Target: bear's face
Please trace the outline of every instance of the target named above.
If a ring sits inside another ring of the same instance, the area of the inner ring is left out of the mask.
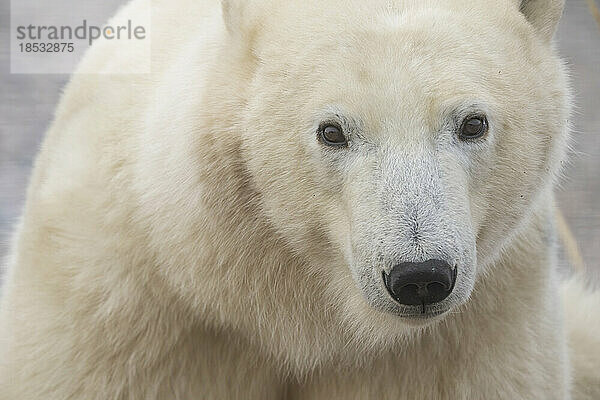
[[[357,292],[372,308],[412,320],[429,320],[467,302],[481,272],[492,266],[502,248],[515,234],[553,178],[564,155],[568,109],[564,73],[548,42],[542,38],[513,4],[487,4],[464,6],[450,1],[444,6],[405,6],[401,9],[376,8],[328,14],[311,12],[309,7],[278,9],[274,24],[262,23],[251,49],[256,64],[244,117],[242,144],[245,163],[262,198],[265,214],[283,239],[329,283],[333,297],[346,311],[358,313]]]

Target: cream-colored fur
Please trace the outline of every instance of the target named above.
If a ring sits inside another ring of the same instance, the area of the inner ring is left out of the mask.
[[[213,399],[570,399],[598,399],[600,390],[599,300],[573,284],[565,287],[566,319],[559,298],[559,283],[554,265],[553,184],[565,154],[570,103],[564,70],[550,42],[562,8],[562,1],[461,0],[400,2],[379,0],[226,1],[206,0],[152,0],[152,74],[128,74],[142,57],[135,51],[116,53],[99,41],[85,57],[80,70],[103,69],[105,75],[74,75],[66,90],[35,166],[21,223],[16,234],[0,308],[0,400]],[[402,311],[372,278],[401,257],[419,258],[435,252],[457,256],[459,277],[446,314],[426,321],[401,317]],[[472,144],[457,140],[451,116],[474,107],[487,113],[491,125],[487,139]],[[323,118],[341,118],[354,129],[350,148],[331,150],[317,142],[316,127]],[[416,214],[423,238],[420,255],[402,236],[402,217]],[[150,0],[134,0],[120,12],[132,16]]]

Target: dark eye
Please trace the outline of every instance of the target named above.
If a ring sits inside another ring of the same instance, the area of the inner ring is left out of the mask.
[[[347,145],[347,140],[340,126],[336,124],[332,123],[325,123],[320,126],[319,130],[319,134],[321,141],[325,144],[329,146],[335,146],[339,147]]]
[[[471,116],[466,118],[461,125],[459,135],[461,139],[466,140],[471,140],[479,138],[483,136],[487,133],[488,129],[488,122],[485,116]]]

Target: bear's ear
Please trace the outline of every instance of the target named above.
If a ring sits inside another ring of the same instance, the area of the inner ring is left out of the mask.
[[[563,11],[565,0],[518,0],[520,10],[531,24],[539,33],[541,37],[548,41],[552,39]]]
[[[225,25],[230,34],[243,37],[252,36],[252,32],[258,23],[259,10],[263,8],[262,4],[265,1],[255,0],[221,0],[222,14]]]
[[[238,31],[239,27],[242,22],[242,18],[244,13],[244,9],[246,6],[246,2],[242,0],[221,0],[222,14],[227,30],[231,33]]]

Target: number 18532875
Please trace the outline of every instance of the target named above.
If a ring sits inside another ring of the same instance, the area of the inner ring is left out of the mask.
[[[32,42],[26,43],[20,43],[19,48],[22,53],[53,53],[74,52],[74,44],[69,42],[44,42],[38,43]]]

